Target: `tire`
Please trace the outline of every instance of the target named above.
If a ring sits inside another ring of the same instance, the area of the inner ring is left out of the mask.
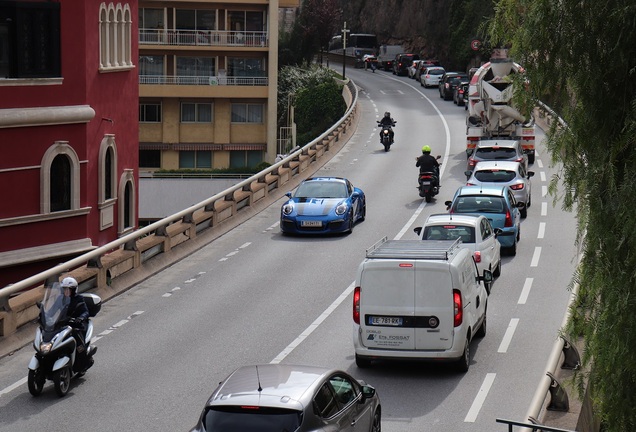
[[[389,151],[390,145],[391,144],[385,143],[384,144],[384,151],[387,152]]]
[[[527,205],[522,209],[520,209],[520,214],[521,218],[526,218],[527,216]]]
[[[432,196],[429,192],[429,194],[426,194],[425,199],[426,203],[430,203],[432,200]]]
[[[54,387],[57,394],[61,397],[65,396],[68,392],[70,387],[70,383],[72,374],[70,365],[68,365],[58,370],[53,373],[53,377]]]
[[[38,371],[29,370],[28,375],[28,387],[29,391],[32,395],[36,397],[40,395],[43,389],[45,382],[45,378],[42,376],[38,376]]]
[[[487,308],[484,314],[484,319],[481,326],[480,327],[476,333],[476,337],[482,338],[486,336],[487,330]]]
[[[528,154],[528,163],[530,164],[534,164],[535,160],[535,154],[536,153],[532,152]]]
[[[470,341],[467,336],[463,353],[461,357],[457,361],[456,367],[458,371],[464,373],[469,370],[470,362]]]
[[[495,277],[499,277],[501,274],[501,261],[500,259],[493,273],[494,278]]]
[[[516,256],[517,244],[516,240],[511,247],[507,248],[508,255],[512,256]]]
[[[367,358],[359,356],[356,353],[355,358],[355,360],[357,367],[362,369],[371,367],[371,360]]]
[[[360,221],[364,221],[366,218],[366,202],[364,202],[363,205],[360,215]]]
[[[377,408],[374,414],[373,419],[371,430],[371,432],[381,432],[381,413],[380,408]]]

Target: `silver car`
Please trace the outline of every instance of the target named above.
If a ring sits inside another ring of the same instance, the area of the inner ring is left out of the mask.
[[[273,432],[288,431],[293,432],[354,430],[368,432],[381,432],[381,407],[379,398],[374,388],[340,370],[309,366],[274,364],[241,366],[220,383],[207,402],[196,426],[190,432]]]
[[[434,87],[438,86],[438,84],[443,74],[446,72],[444,68],[439,66],[432,66],[427,68],[421,72],[420,77],[420,82],[421,86],[426,87]]]
[[[531,203],[531,182],[530,178],[536,174],[532,171],[527,171],[523,162],[503,161],[480,161],[475,165],[474,169],[465,171],[467,178],[467,186],[478,185],[493,185],[508,186],[511,190],[517,202],[525,203],[525,206],[520,209],[521,218],[527,217],[527,210]]]

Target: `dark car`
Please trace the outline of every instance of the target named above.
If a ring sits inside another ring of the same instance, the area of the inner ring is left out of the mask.
[[[461,72],[446,72],[440,80],[438,85],[440,97],[446,100],[451,100],[453,97],[453,90],[460,82],[468,80],[468,74]]]
[[[393,64],[393,74],[400,76],[408,74],[408,67],[412,65],[414,60],[419,60],[420,56],[416,54],[406,53],[397,55]]]
[[[381,406],[379,398],[374,388],[342,371],[317,367],[276,364],[241,366],[221,382],[206,403],[197,424],[190,432],[220,431],[267,432],[292,431],[296,432],[326,430],[353,430],[361,432],[379,432],[381,428]]]
[[[469,83],[468,81],[462,81],[454,88],[453,93],[453,101],[455,105],[462,106],[466,105],[464,99],[465,99],[464,95],[468,93],[468,89]]]

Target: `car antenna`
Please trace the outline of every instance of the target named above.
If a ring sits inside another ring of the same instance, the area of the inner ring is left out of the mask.
[[[258,367],[258,365],[256,365],[256,371],[258,384],[258,388],[257,390],[259,393],[263,391],[260,381],[260,377]]]

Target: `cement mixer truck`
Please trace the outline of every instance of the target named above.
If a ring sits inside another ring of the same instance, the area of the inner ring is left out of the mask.
[[[469,84],[467,127],[467,158],[471,155],[479,141],[487,139],[508,140],[519,140],[524,151],[528,156],[528,163],[534,163],[535,157],[535,128],[533,116],[526,117],[514,106],[513,101],[514,83],[513,76],[524,72],[522,67],[507,57],[507,50],[502,49],[494,51],[490,61],[481,66],[472,77]]]

